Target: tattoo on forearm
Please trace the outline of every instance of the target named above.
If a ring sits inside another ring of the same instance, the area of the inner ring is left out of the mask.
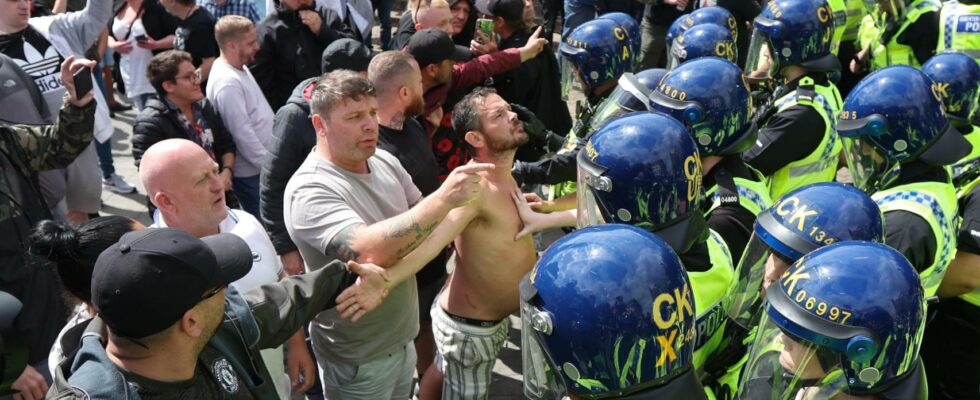
[[[396,251],[396,258],[401,258],[412,251],[428,237],[438,224],[437,221],[423,227],[415,220],[413,211],[392,222],[390,229],[385,233],[384,238],[387,240],[397,240],[409,235],[414,234],[412,241]]]
[[[336,255],[341,261],[357,260],[360,255],[352,248],[353,234],[357,226],[351,226],[344,229],[333,238],[327,247],[327,253]]]

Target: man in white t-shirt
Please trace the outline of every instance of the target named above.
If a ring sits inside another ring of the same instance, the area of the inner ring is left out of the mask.
[[[206,96],[215,107],[235,142],[237,151],[233,172],[233,190],[244,210],[254,215],[259,215],[259,175],[272,132],[274,113],[246,65],[253,63],[259,48],[255,29],[251,20],[237,15],[229,15],[221,18],[215,26],[215,37],[221,52],[213,64],[206,87]]]
[[[230,210],[225,205],[223,181],[218,173],[218,166],[199,145],[186,139],[168,139],[152,145],[144,155],[141,163],[140,176],[152,203],[157,207],[152,227],[170,227],[184,230],[199,238],[219,233],[232,233],[244,239],[252,251],[253,263],[251,270],[242,278],[232,283],[240,292],[263,284],[277,282],[284,274],[282,266],[264,229],[254,216],[241,210]],[[312,385],[315,368],[303,337],[303,332],[299,331],[288,341],[290,378],[294,390],[301,390]],[[281,348],[262,350],[263,360],[273,377],[284,377],[283,352]],[[289,397],[290,385],[283,379],[273,381],[281,397]],[[300,370],[305,378],[304,385],[299,384],[295,370]]]
[[[308,271],[321,269],[335,259],[390,265],[426,241],[428,235],[451,210],[471,202],[479,191],[481,179],[478,173],[494,167],[485,163],[458,167],[438,189],[424,198],[398,160],[388,152],[378,149],[378,103],[372,82],[351,70],[337,70],[320,77],[311,97],[311,119],[317,135],[317,144],[286,186],[283,208],[287,231],[299,249]],[[419,330],[416,280],[413,275],[390,289],[389,299],[356,323],[340,319],[336,309],[324,310],[312,321],[310,335],[320,368],[325,397],[331,399],[409,399],[417,355],[411,342]]]

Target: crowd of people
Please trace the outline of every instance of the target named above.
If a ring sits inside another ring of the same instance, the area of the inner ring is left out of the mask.
[[[2,393],[17,399],[387,399],[483,399],[494,396],[493,369],[515,321],[520,320],[523,395],[528,398],[980,400],[980,127],[980,39],[980,2],[968,0],[410,0],[392,28],[393,0],[0,0],[0,312]],[[130,141],[143,193],[115,172],[112,157],[113,117],[135,106]],[[150,224],[100,212],[102,190],[125,194],[145,203]]]

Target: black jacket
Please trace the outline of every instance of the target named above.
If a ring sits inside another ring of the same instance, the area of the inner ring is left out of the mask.
[[[260,22],[256,28],[260,49],[256,55],[254,65],[250,66],[250,70],[273,110],[277,110],[286,103],[293,88],[305,79],[318,76],[321,72],[321,57],[324,50],[330,43],[339,38],[347,38],[358,39],[332,10],[319,6],[315,11],[321,16],[322,22],[319,33],[315,35],[301,21],[298,12],[279,8]]]
[[[274,119],[273,134],[268,143],[260,177],[260,219],[269,235],[277,253],[283,254],[297,249],[288,233],[284,222],[283,211],[284,191],[289,180],[316,144],[316,133],[310,120],[310,107],[305,93],[310,93],[315,85],[316,78],[310,78],[297,85],[287,103],[278,110]]]
[[[138,116],[133,127],[132,145],[134,161],[137,168],[144,153],[149,147],[158,142],[167,139],[178,138],[196,140],[188,137],[180,123],[176,112],[172,110],[155,94],[147,102],[145,107]],[[217,163],[221,166],[222,162],[222,155],[230,152],[234,153],[236,149],[233,139],[225,127],[221,118],[205,98],[203,112],[213,136],[213,149]]]
[[[552,45],[546,45],[544,50],[534,58],[523,63],[516,69],[493,77],[494,87],[502,98],[510,103],[515,103],[525,106],[538,116],[548,129],[560,133],[566,133],[571,129],[572,121],[566,102],[561,99],[560,79],[558,65]],[[520,32],[500,41],[498,45],[501,50],[523,47],[527,43],[530,33]],[[523,146],[518,152],[516,159],[524,161],[534,161],[542,155]]]

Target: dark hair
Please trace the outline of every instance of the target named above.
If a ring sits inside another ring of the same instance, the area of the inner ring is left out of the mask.
[[[328,119],[330,110],[334,108],[347,98],[358,102],[365,97],[376,97],[376,91],[370,80],[353,71],[341,69],[324,74],[318,79],[310,100],[311,112],[320,115],[323,119]]]
[[[488,96],[497,92],[491,87],[478,87],[462,98],[453,108],[451,119],[453,129],[459,140],[470,155],[473,155],[474,150],[470,144],[465,140],[465,136],[468,131],[481,131],[482,127],[479,110],[477,108],[477,104],[483,104]]]
[[[32,254],[45,257],[56,265],[57,271],[67,290],[76,297],[86,303],[91,303],[91,281],[95,263],[102,251],[114,244],[125,234],[134,230],[134,220],[120,216],[106,216],[88,220],[78,225],[60,224],[51,220],[40,221],[28,238],[29,250]]]
[[[192,56],[187,52],[176,50],[168,50],[156,55],[151,58],[147,67],[146,75],[151,84],[160,96],[165,96],[166,93],[163,87],[163,82],[175,81],[178,73],[180,64],[185,61],[193,63]]]

